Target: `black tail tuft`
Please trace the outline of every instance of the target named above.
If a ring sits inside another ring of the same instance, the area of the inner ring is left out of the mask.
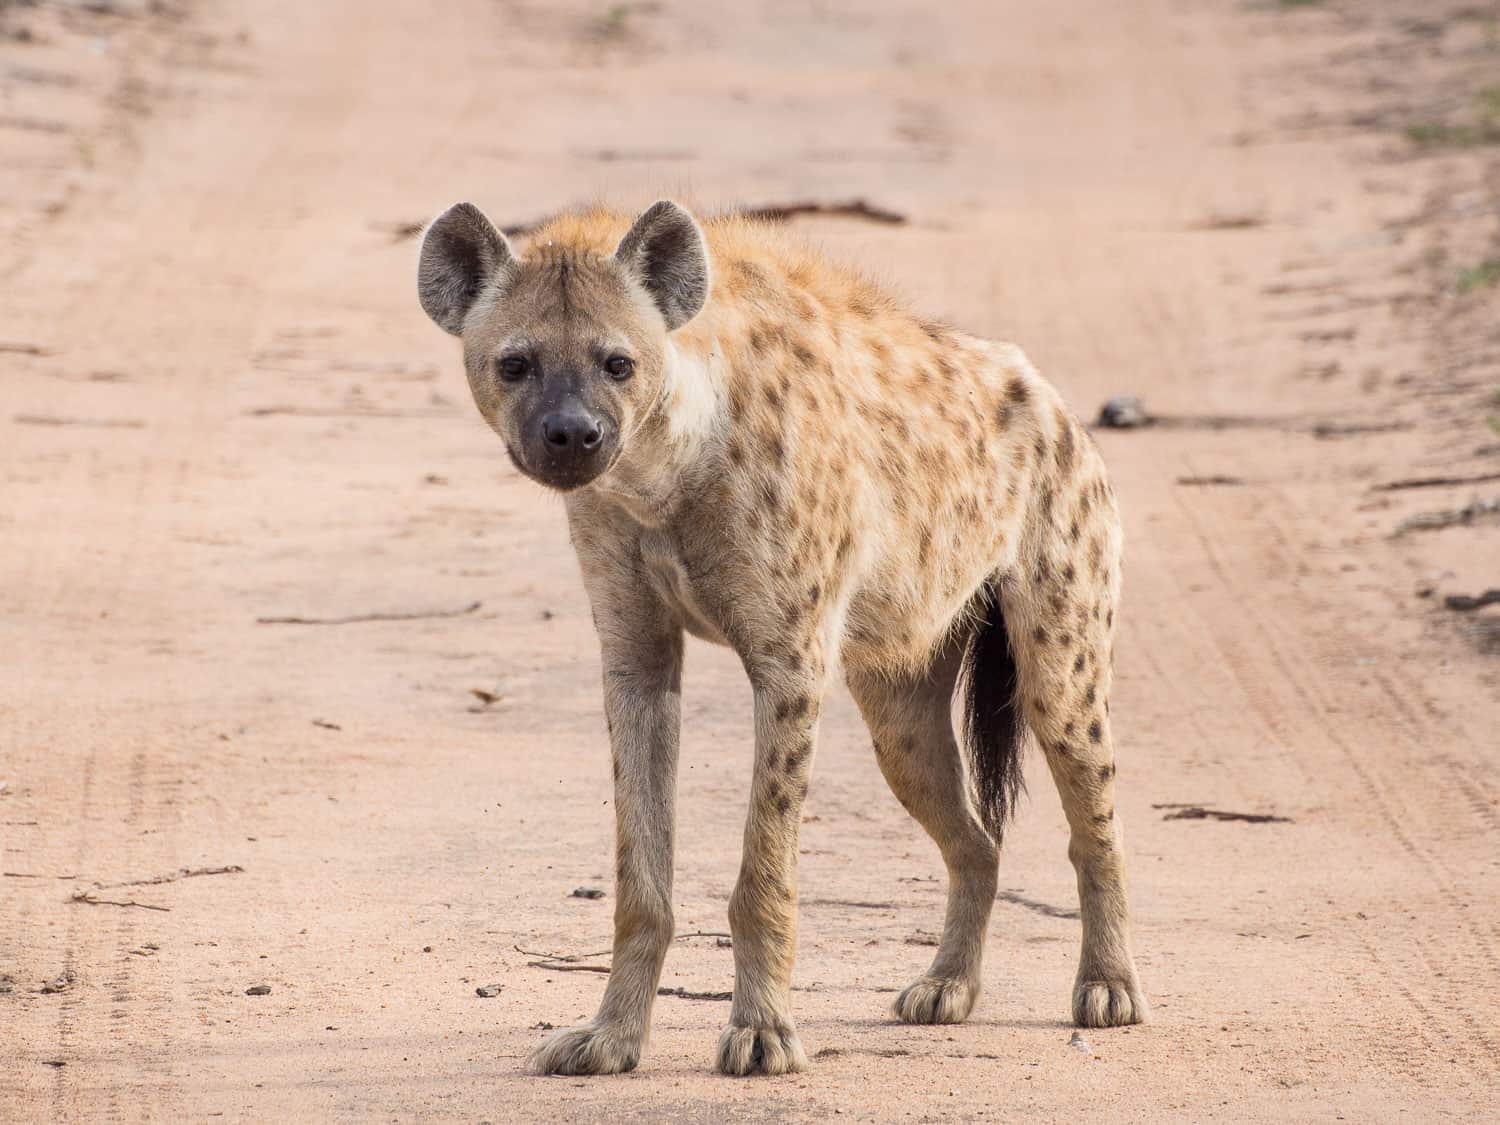
[[[1021,764],[1025,727],[1017,708],[1018,673],[997,590],[990,587],[981,595],[979,624],[965,656],[962,689],[964,696],[964,735],[981,818],[997,844],[1024,788]]]

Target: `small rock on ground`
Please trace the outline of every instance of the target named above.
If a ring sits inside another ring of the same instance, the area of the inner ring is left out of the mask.
[[[1109,428],[1135,428],[1146,425],[1151,420],[1140,399],[1132,395],[1118,395],[1107,400],[1100,409],[1098,417],[1098,426]]]

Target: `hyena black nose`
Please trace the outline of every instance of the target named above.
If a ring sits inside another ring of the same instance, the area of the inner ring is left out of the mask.
[[[590,452],[598,448],[602,441],[602,429],[597,419],[581,411],[565,410],[548,413],[541,421],[542,436],[549,447],[556,451],[570,450]]]

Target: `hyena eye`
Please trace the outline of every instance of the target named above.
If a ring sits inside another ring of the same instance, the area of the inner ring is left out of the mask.
[[[529,362],[525,357],[512,355],[499,358],[496,364],[497,372],[502,380],[508,382],[515,382],[525,378],[531,368]]]
[[[613,356],[608,359],[604,365],[607,373],[613,378],[622,381],[629,378],[633,374],[635,363],[631,358],[624,356]]]

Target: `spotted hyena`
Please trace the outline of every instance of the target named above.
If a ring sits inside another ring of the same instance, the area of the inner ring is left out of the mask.
[[[1083,951],[1072,995],[1072,1019],[1085,1027],[1137,1023],[1148,1014],[1131,951],[1108,704],[1121,557],[1120,523],[1101,457],[1088,434],[1016,347],[977,338],[913,314],[868,282],[776,228],[731,217],[700,224],[682,207],[664,200],[636,217],[600,210],[558,218],[534,233],[520,254],[473,205],[456,204],[426,231],[419,267],[420,303],[438,325],[461,338],[473,398],[522,473],[561,494],[599,635],[616,796],[617,882],[613,968],[596,1018],[547,1038],[530,1060],[538,1073],[625,1072],[638,1063],[672,930],[674,810],[684,632],[733,648],[753,685],[755,751],[742,863],[728,906],[736,971],[730,1019],[718,1043],[717,1068],[733,1075],[805,1068],[791,1009],[799,826],[825,690],[840,670],[869,725],[879,766],[897,798],[936,840],[951,877],[943,936],[933,964],[895,1000],[894,1016],[914,1024],[962,1021],[980,990],[982,949],[995,892],[1001,830],[1021,788],[1020,753],[1027,729],[1039,741],[1063,801],[1081,902]]]

